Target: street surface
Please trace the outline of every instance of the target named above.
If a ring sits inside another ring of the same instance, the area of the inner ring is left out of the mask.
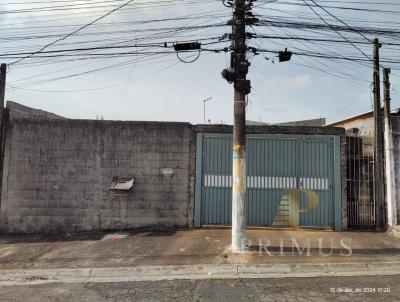
[[[210,302],[263,301],[302,301],[306,302],[335,301],[400,301],[400,275],[394,276],[335,277],[315,278],[252,279],[230,280],[185,280],[145,282],[98,283],[76,284],[50,284],[0,287],[0,301],[42,302],[53,301],[86,301],[90,302],[117,301],[183,301]]]

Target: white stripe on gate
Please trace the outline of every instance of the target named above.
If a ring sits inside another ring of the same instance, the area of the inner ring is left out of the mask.
[[[276,177],[254,176],[247,176],[247,182],[248,188],[267,189],[296,189],[297,185],[297,179],[294,177]],[[300,184],[300,189],[319,190],[329,190],[329,180],[326,178],[318,178],[305,177],[299,178]],[[204,187],[216,187],[225,188],[232,187],[232,176],[228,175],[210,175],[206,174],[208,175],[204,175]]]

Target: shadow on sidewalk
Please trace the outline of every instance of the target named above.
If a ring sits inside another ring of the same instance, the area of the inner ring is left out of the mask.
[[[119,234],[123,234],[129,236],[152,237],[158,237],[171,236],[175,235],[177,231],[185,231],[180,229],[136,229],[138,230],[116,231],[90,232],[77,233],[65,234],[46,234],[24,235],[0,235],[0,244],[30,243],[43,243],[58,242],[81,241],[98,241],[102,239],[108,235]]]

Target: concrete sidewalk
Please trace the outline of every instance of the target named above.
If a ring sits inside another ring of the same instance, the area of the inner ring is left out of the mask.
[[[72,235],[44,236],[0,236],[0,275],[4,276],[2,282],[19,278],[21,273],[28,281],[38,275],[44,280],[50,280],[56,275],[61,276],[67,273],[63,280],[68,280],[68,274],[81,275],[83,279],[96,276],[101,272],[117,276],[127,274],[129,278],[144,277],[152,278],[151,274],[158,272],[154,278],[166,275],[188,276],[197,274],[199,278],[208,276],[210,271],[220,275],[239,276],[239,272],[249,275],[257,271],[259,275],[293,275],[307,273],[316,275],[334,273],[348,274],[353,271],[366,274],[385,273],[390,274],[400,271],[400,240],[383,233],[318,231],[310,230],[291,230],[249,229],[247,233],[250,245],[249,251],[239,255],[229,253],[230,237],[230,229],[212,229],[205,228],[192,230],[176,230],[164,232],[76,234]],[[193,268],[196,273],[191,275]]]
[[[400,239],[400,225],[396,225],[398,226],[389,226],[388,230],[387,231],[388,234],[398,239]]]

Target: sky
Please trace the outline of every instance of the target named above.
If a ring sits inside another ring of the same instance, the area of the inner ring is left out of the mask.
[[[141,0],[136,1],[46,49],[48,51],[79,48],[123,45],[131,48],[118,50],[74,51],[71,56],[43,58],[40,53],[8,66],[6,99],[28,106],[45,110],[70,118],[89,119],[167,121],[183,121],[195,124],[203,122],[203,100],[212,97],[206,104],[206,120],[215,123],[232,123],[233,111],[233,87],[221,77],[221,71],[229,65],[229,53],[203,51],[194,63],[182,63],[170,48],[166,54],[146,54],[145,48],[137,48],[138,43],[169,43],[187,41],[205,41],[204,48],[221,50],[230,45],[229,41],[218,41],[218,37],[232,30],[227,26],[222,26],[230,17],[232,10],[216,0],[169,0],[155,1]],[[275,53],[264,52],[250,57],[251,65],[248,77],[252,83],[252,92],[248,97],[247,120],[274,123],[324,117],[330,122],[372,110],[371,82],[373,69],[371,62],[332,59],[293,55],[290,62],[279,63]],[[261,36],[309,37],[338,40],[344,43],[329,43],[261,38],[248,40],[248,44],[267,51],[290,50],[309,54],[314,53],[364,59],[372,55],[372,45],[367,43],[355,45],[347,41],[364,41],[375,38],[375,34],[362,34],[349,30],[338,33],[333,30],[294,29],[290,26],[277,27],[269,26],[267,21],[315,22],[319,24],[342,25],[334,16],[348,24],[350,28],[366,27],[397,30],[400,11],[400,5],[393,0],[342,1],[314,0],[327,10],[314,6],[309,7],[304,3],[313,4],[311,0],[260,0],[254,4],[254,12],[264,23],[247,30]],[[126,1],[94,0],[90,1],[0,0],[2,61],[9,64],[17,61],[18,53],[33,53],[125,3]],[[385,42],[400,43],[400,33],[379,37],[384,43],[381,53],[382,60],[400,61],[399,46],[386,46]],[[400,107],[400,64],[382,63],[384,67],[392,67],[392,108]],[[136,55],[114,55],[118,52],[136,51]],[[88,54],[94,52],[107,55],[90,58]],[[185,54],[181,55],[182,60],[193,59]],[[176,30],[167,35],[168,27]],[[151,51],[160,47],[148,46]]]

